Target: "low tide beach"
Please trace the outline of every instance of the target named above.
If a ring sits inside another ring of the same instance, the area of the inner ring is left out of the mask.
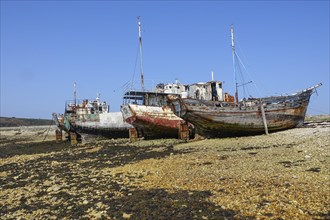
[[[55,143],[55,127],[39,126],[31,127],[1,128],[0,145],[0,215],[2,219],[144,219],[330,219],[330,186],[329,182],[330,154],[330,123],[324,122],[266,135],[234,138],[208,139],[185,141],[173,139],[151,140],[143,140],[132,143],[127,139],[96,139],[74,146],[67,142]]]

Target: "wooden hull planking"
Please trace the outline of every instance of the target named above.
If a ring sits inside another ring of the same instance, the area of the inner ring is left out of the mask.
[[[240,102],[237,106],[233,103],[209,101],[193,99],[180,99],[173,102],[175,108],[178,115],[195,126],[196,132],[204,136],[209,137],[237,136],[257,134],[265,132],[264,122],[262,117],[261,104],[263,105],[269,132],[283,130],[296,127],[303,124],[307,108],[312,91],[313,90],[307,90],[294,95],[288,96],[270,97],[262,99],[252,99]]]

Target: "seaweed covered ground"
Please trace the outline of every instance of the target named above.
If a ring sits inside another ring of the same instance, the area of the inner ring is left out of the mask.
[[[133,143],[126,139],[111,140],[107,139],[94,140],[77,146],[72,146],[67,142],[56,143],[53,129],[48,133],[47,127],[1,128],[0,145],[0,219],[158,219],[330,219],[330,128],[328,123],[313,126],[293,129],[268,135],[234,138],[196,140],[187,142],[173,139],[163,140],[143,140]]]

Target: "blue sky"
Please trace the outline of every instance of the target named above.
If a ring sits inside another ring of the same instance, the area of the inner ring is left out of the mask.
[[[101,93],[101,98],[109,103],[111,111],[119,111],[125,84],[134,78],[138,89],[139,65],[135,66],[138,48],[137,16],[141,16],[143,41],[143,64],[146,87],[150,88],[160,82],[174,82],[176,78],[182,83],[192,83],[211,80],[211,71],[214,71],[215,80],[224,81],[225,90],[234,95],[234,79],[230,41],[230,24],[234,25],[238,52],[248,71],[245,81],[253,80],[256,86],[249,84],[248,89],[253,96],[265,96],[278,95],[298,91],[322,82],[323,86],[318,89],[318,95],[314,94],[311,99],[308,114],[329,114],[329,1],[149,1],[1,1],[1,116],[36,118],[51,118],[51,112],[63,113],[65,100],[73,99],[73,83],[77,82],[77,98],[95,98],[97,93]],[[241,90],[239,96],[245,95]]]

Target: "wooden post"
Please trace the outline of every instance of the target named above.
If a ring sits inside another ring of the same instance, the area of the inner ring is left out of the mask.
[[[268,135],[269,133],[268,132],[268,128],[266,118],[264,109],[262,100],[260,100],[260,104],[262,116],[264,126],[265,130],[265,134]]]
[[[72,146],[76,146],[78,144],[77,135],[75,132],[70,132],[70,138],[71,144]]]
[[[55,131],[56,137],[56,142],[59,143],[62,141],[62,130],[58,129]]]
[[[138,139],[138,133],[136,129],[134,128],[130,128],[129,130],[129,134],[130,142],[136,142]]]
[[[189,129],[187,124],[185,123],[179,123],[178,128],[179,126],[178,133],[178,137],[179,139],[183,139],[188,140],[189,138]]]

